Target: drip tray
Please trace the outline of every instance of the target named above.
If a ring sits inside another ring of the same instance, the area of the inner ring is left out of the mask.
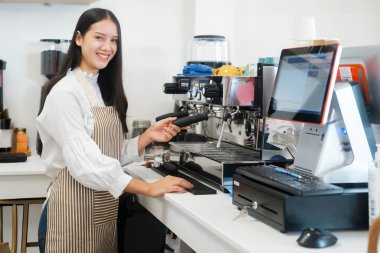
[[[199,155],[203,156],[220,163],[236,161],[258,161],[261,157],[261,153],[252,149],[245,147],[224,142],[222,142],[219,148],[216,147],[217,141],[210,141],[202,143],[186,142],[172,142],[170,143],[172,151],[181,152],[188,152],[192,154]]]
[[[220,148],[216,148],[217,140],[212,140],[207,142],[171,142],[170,147],[171,151],[181,153],[189,153],[193,156],[192,160],[200,166],[195,168],[197,169],[183,167],[193,175],[204,178],[219,185],[220,189],[224,192],[231,192],[234,172],[237,167],[244,165],[262,164],[261,153],[250,148],[235,144],[224,142],[222,142]]]

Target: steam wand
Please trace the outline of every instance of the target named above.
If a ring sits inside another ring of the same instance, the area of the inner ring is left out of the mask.
[[[232,116],[238,113],[239,111],[239,107],[238,105],[236,110],[237,111],[235,111],[231,113],[226,113],[226,114],[223,118],[223,122],[219,137],[216,147],[216,148],[220,148],[222,138],[225,126],[226,126],[227,122],[228,119]]]

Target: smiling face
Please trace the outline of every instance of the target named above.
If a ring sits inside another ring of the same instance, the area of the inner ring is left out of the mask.
[[[104,69],[114,56],[116,54],[118,47],[118,30],[116,24],[112,20],[107,18],[100,21],[91,25],[90,29],[86,32],[84,36],[78,31],[76,37],[76,44],[81,47],[82,57],[81,62],[79,66],[85,72],[94,74],[98,73],[100,69]]]

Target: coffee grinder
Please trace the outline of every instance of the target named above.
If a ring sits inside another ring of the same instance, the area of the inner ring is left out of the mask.
[[[0,59],[0,112],[2,112],[4,108],[3,107],[3,70],[5,70],[6,64],[6,62]]]
[[[3,95],[3,70],[5,70],[6,64],[6,62],[0,59],[0,152],[9,152],[11,151],[12,143],[12,135],[13,131],[11,128],[11,120],[9,117],[8,112],[5,108],[4,110]]]
[[[43,50],[41,52],[41,74],[46,76],[50,80],[59,70],[61,66],[66,55],[70,40],[60,39],[40,39],[43,46]]]
[[[62,39],[40,39],[43,46],[41,53],[41,74],[45,76],[50,80],[54,75],[58,73],[59,70],[62,65],[67,52],[69,46],[70,40]],[[41,87],[41,95],[39,113],[40,114],[43,108],[44,104],[48,91],[46,84]],[[38,132],[37,135],[37,140],[36,145],[37,153],[41,156],[42,148],[42,143],[40,139]]]
[[[224,65],[231,65],[229,51],[229,44],[225,37],[220,35],[197,35],[189,42],[188,49],[188,59],[187,64],[201,64],[209,66],[213,68],[218,68]]]

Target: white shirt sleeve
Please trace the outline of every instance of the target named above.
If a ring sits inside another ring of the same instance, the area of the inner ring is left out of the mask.
[[[131,139],[126,139],[123,141],[123,145],[121,158],[121,162],[122,166],[126,165],[132,162],[141,161],[143,160],[144,154],[141,154],[141,156],[139,156],[138,151],[138,140],[139,136],[136,137]]]
[[[46,124],[48,133],[62,150],[63,158],[70,173],[76,180],[85,186],[97,190],[109,191],[115,197],[120,196],[124,189],[128,184],[132,178],[124,173],[122,169],[119,161],[110,157],[103,155],[97,145],[86,131],[83,116],[82,108],[78,100],[70,91],[58,89],[51,92],[47,98],[45,105],[51,113],[45,114],[42,124]]]

